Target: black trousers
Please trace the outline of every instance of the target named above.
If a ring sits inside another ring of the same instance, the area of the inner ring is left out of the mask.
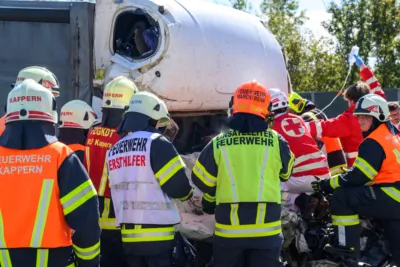
[[[353,221],[356,216],[371,217],[381,223],[384,229],[385,236],[388,241],[393,258],[397,265],[400,265],[400,203],[387,195],[382,189],[389,187],[367,186],[355,187],[339,188],[334,191],[331,207],[332,211],[332,218],[335,230],[335,234],[339,245],[359,249],[360,245],[360,224]]]
[[[172,261],[172,250],[167,250],[155,255],[149,255],[145,256],[132,254],[126,255],[129,267],[172,267],[173,262]]]
[[[214,254],[213,267],[259,267],[263,266],[274,267],[279,267],[283,266],[280,257],[281,249],[280,247],[272,249],[249,249],[226,247],[222,247],[214,244]]]
[[[129,267],[125,257],[123,249],[122,242],[121,234],[120,230],[104,230],[103,228],[101,235],[101,248],[100,267]]]

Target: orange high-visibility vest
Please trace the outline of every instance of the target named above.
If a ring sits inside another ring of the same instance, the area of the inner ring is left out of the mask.
[[[50,248],[67,247],[72,245],[71,235],[72,231],[68,226],[65,220],[62,206],[60,200],[60,194],[58,186],[58,169],[68,155],[74,152],[68,147],[60,142],[56,142],[40,149],[19,150],[0,147],[0,248]]]
[[[0,119],[0,135],[4,132],[5,128],[6,115],[5,115],[1,118]]]
[[[345,157],[342,146],[340,142],[339,138],[335,138],[323,137],[320,140],[324,143],[329,166],[332,177],[334,175],[340,174],[345,172],[344,168],[348,167],[347,166],[346,158]]]
[[[71,150],[75,152],[78,151],[83,151],[85,150],[85,146],[81,144],[71,144],[67,146],[70,148],[71,148]]]
[[[390,183],[400,182],[400,137],[397,135],[393,135],[386,125],[387,124],[381,124],[378,128],[369,135],[366,139],[372,139],[379,143],[383,149],[385,153],[385,158],[383,161],[381,168],[371,184],[375,184]]]

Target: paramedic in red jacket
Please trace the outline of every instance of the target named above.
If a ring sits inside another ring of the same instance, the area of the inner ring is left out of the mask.
[[[327,158],[319,148],[316,142],[310,134],[303,120],[300,116],[294,114],[288,113],[289,105],[288,100],[286,95],[278,89],[270,89],[269,91],[271,96],[272,110],[274,114],[274,120],[272,129],[279,133],[288,143],[292,152],[295,157],[293,172],[290,179],[284,183],[281,183],[281,188],[284,193],[285,203],[283,205],[292,210],[297,210],[295,205],[302,199],[306,197],[303,193],[312,193],[314,192],[310,183],[316,180],[315,176],[321,179],[326,179],[330,178],[330,173]],[[301,195],[304,197],[297,199]]]

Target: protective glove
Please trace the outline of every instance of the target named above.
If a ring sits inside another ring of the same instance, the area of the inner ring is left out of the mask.
[[[356,60],[355,62],[358,68],[360,68],[363,64],[364,66],[364,63],[360,56],[356,54],[355,53],[354,57]]]
[[[321,180],[315,181],[311,183],[314,191],[317,192],[328,193],[328,194],[333,192],[333,188],[330,185],[330,179],[324,179],[326,180]]]

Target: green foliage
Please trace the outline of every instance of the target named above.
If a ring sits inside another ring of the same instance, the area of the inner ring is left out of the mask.
[[[400,1],[392,0],[342,0],[340,5],[331,2],[326,12],[331,13],[332,19],[323,23],[323,25],[333,38],[322,37],[318,38],[301,28],[308,19],[304,10],[299,10],[299,0],[263,0],[260,6],[261,14],[258,15],[266,22],[265,26],[270,29],[284,49],[288,63],[288,69],[294,91],[337,91],[342,87],[348,68],[347,56],[353,45],[358,45],[360,49],[360,55],[368,66],[369,57],[375,58],[374,71],[383,88],[400,87]],[[231,0],[233,7],[245,11],[249,12],[253,9],[249,4],[249,0]],[[359,70],[354,66],[347,85],[360,79]]]

